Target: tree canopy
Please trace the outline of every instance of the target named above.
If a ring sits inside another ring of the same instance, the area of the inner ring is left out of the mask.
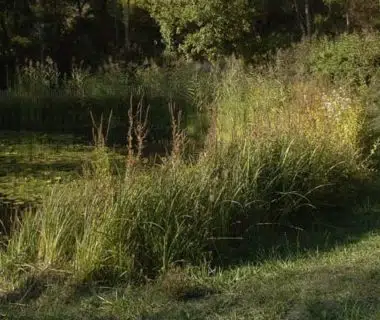
[[[233,54],[249,59],[256,54],[269,52],[303,38],[322,35],[335,35],[346,32],[374,29],[379,28],[380,6],[378,0],[59,0],[0,0],[0,71],[24,62],[26,58],[37,60],[51,57],[63,71],[69,70],[73,58],[95,68],[109,56],[128,62],[133,61],[138,63],[146,58],[159,57],[163,51],[188,58],[215,60],[221,56]]]

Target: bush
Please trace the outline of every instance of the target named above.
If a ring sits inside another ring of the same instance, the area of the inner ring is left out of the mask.
[[[331,80],[344,85],[353,86],[360,86],[369,84],[376,72],[380,63],[380,38],[378,34],[352,34],[348,35],[343,35],[333,42],[327,39],[323,39],[319,41],[313,46],[307,63],[311,72],[317,75],[326,76]]]
[[[372,79],[376,75],[380,60],[380,37],[378,33],[356,34],[344,34],[334,39],[326,37],[298,43],[287,49],[279,50],[272,58],[273,63],[270,64],[269,69],[276,77],[287,81],[307,79],[320,79],[325,80],[338,86],[342,86],[355,90],[361,87],[369,85]]]

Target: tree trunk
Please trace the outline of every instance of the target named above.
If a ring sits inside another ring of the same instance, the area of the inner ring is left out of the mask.
[[[293,3],[297,18],[298,23],[302,34],[302,38],[304,38],[306,34],[305,28],[303,23],[301,15],[299,9],[298,5],[297,0],[293,0]]]
[[[115,46],[118,47],[119,43],[119,32],[118,15],[119,10],[118,5],[118,0],[113,0],[113,11],[114,21],[115,41]]]
[[[81,20],[83,16],[83,7],[81,1],[82,0],[77,0],[76,3],[78,15],[78,16]]]
[[[350,31],[351,24],[349,12],[347,9],[346,14],[346,30],[348,34]]]
[[[43,63],[44,61],[45,44],[44,41],[44,17],[43,15],[44,5],[42,0],[38,0],[36,1],[37,13],[37,28],[39,40],[40,48],[40,62]]]
[[[351,5],[350,0],[346,0],[345,12],[346,26],[346,32],[349,33],[351,29],[351,20],[350,13]]]
[[[125,30],[125,34],[124,45],[126,54],[128,54],[130,50],[130,8],[131,10],[130,4],[130,0],[123,0],[125,1],[123,4],[123,21]]]
[[[3,39],[1,39],[2,46],[6,48],[8,48],[10,44],[10,38],[8,29],[7,24],[4,17],[1,14],[0,19],[0,26],[3,31]]]
[[[306,28],[307,36],[310,41],[312,33],[311,26],[311,22],[310,9],[310,5],[309,0],[305,0],[305,10]]]

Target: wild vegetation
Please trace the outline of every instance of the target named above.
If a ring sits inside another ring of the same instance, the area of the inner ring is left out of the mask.
[[[378,74],[380,40],[374,13],[375,3],[362,1],[282,2],[276,10],[265,1],[260,5],[244,1],[213,1],[154,1],[119,2],[101,1],[15,3],[0,12],[1,53],[9,63],[2,64],[8,70],[6,88],[0,98],[0,146],[0,317],[22,319],[93,318],[97,312],[99,319],[322,319],[376,319],[380,313],[377,288],[380,280],[377,266],[379,206],[376,196],[379,189]],[[161,40],[166,52],[158,52],[137,37],[138,19],[151,26],[143,34]],[[14,20],[17,12],[21,7],[25,21],[32,21],[39,32],[22,31]],[[83,40],[94,39],[99,22],[107,22],[103,36],[112,34],[112,41],[99,38],[99,43]],[[70,55],[53,50],[72,39],[82,40],[66,48]],[[109,59],[93,50],[103,45],[109,52]],[[11,59],[30,58],[12,67]],[[79,57],[81,62],[66,63],[67,57]],[[279,18],[273,27],[268,22],[273,16]],[[294,21],[281,26],[281,19]],[[84,32],[84,25],[94,28]]]

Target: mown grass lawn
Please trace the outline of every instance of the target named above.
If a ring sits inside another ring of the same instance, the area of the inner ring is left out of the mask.
[[[246,263],[216,272],[212,275],[206,275],[205,271],[192,271],[187,275],[172,275],[154,284],[135,288],[126,286],[107,288],[94,285],[81,288],[68,285],[49,285],[49,279],[29,281],[29,286],[12,293],[3,292],[3,297],[8,297],[12,302],[4,300],[0,307],[2,319],[301,319],[380,319],[380,235],[374,231],[363,236],[360,240],[335,247],[327,252],[310,251],[299,255],[290,255],[285,259],[272,258],[258,265]],[[180,292],[193,292],[197,291],[205,293],[198,296],[179,295]]]

